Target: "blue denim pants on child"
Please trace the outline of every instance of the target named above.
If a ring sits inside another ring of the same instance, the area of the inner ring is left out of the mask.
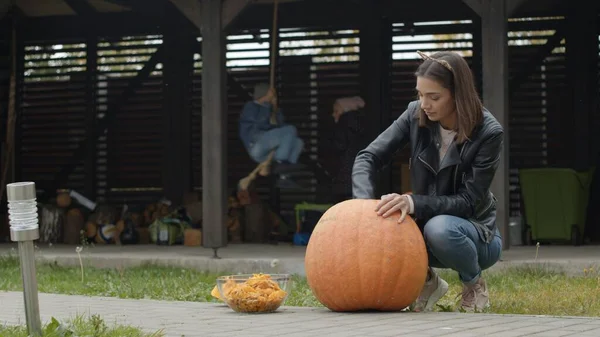
[[[278,162],[284,162],[292,164],[296,164],[303,148],[304,142],[298,137],[296,128],[292,125],[285,125],[267,131],[260,136],[250,149],[249,154],[255,162],[262,162],[266,160],[271,150],[276,149],[273,159]]]

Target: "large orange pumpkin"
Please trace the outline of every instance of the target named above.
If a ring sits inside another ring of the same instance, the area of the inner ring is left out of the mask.
[[[400,212],[385,219],[374,212],[378,200],[368,200],[354,199],[344,201],[333,206],[324,213],[315,227],[308,244],[305,259],[305,270],[308,283],[317,299],[325,306],[333,311],[359,311],[363,310],[394,311],[406,308],[417,298],[423,288],[427,273],[428,261],[426,248],[421,232],[411,217],[407,216],[402,223],[398,223]]]

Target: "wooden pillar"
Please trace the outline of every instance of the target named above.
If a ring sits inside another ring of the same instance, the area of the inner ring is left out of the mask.
[[[508,45],[507,28],[508,14],[520,5],[521,0],[514,0],[507,4],[505,0],[463,0],[474,12],[480,16],[481,22],[482,92],[484,105],[497,119],[504,129],[504,144],[500,158],[500,163],[491,185],[491,189],[497,199],[497,225],[503,238],[503,248],[508,249],[510,244],[509,229],[510,205],[509,180],[509,121],[508,86],[509,82],[508,59]]]
[[[483,94],[482,73],[482,25],[480,15],[473,18],[472,30],[473,28],[473,39],[472,37],[473,45],[473,51],[471,64],[471,68],[474,74],[476,87],[477,87],[477,92],[481,95]]]
[[[279,25],[275,24],[271,28],[269,37],[272,44],[270,47],[269,52],[271,71],[270,75],[273,76],[273,84],[276,89],[276,91],[278,102],[281,102],[280,97],[282,97],[280,92],[281,88],[281,75],[280,71],[281,67],[280,62],[280,40]],[[281,211],[281,190],[276,186],[278,178],[277,174],[269,176],[269,205],[272,211],[279,215]],[[276,14],[274,11],[274,15],[277,15],[277,21],[273,22],[278,23],[279,11],[278,9]],[[285,111],[284,113],[289,116],[289,112]],[[233,1],[229,1],[230,3],[234,3]]]
[[[598,37],[598,6],[595,2],[591,2],[587,5],[570,7],[566,17],[567,22],[566,45],[567,75],[568,87],[570,91],[571,103],[569,110],[561,112],[570,116],[574,123],[574,129],[577,130],[576,145],[573,149],[573,168],[577,170],[586,170],[594,163],[598,150],[598,141],[591,136],[597,133],[593,115],[597,113],[598,95],[598,54],[599,50]]]
[[[164,108],[163,177],[163,187],[165,196],[176,204],[180,203],[184,194],[192,189],[191,166],[191,128],[190,89],[192,79],[193,63],[193,46],[190,42],[194,39],[189,25],[185,25],[178,13],[167,9],[167,19],[169,23],[165,25],[164,43],[166,56],[163,63],[164,92]]]
[[[508,226],[510,213],[509,174],[509,136],[508,81],[509,77],[508,64],[507,13],[505,0],[483,0],[480,12],[481,16],[482,32],[481,36],[482,44],[482,70],[483,102],[485,106],[497,119],[504,128],[504,144],[500,159],[500,163],[491,187],[492,191],[498,200],[497,207],[497,225],[503,238],[504,249],[508,249],[510,242]]]
[[[92,200],[96,200],[97,194],[96,176],[97,158],[97,143],[98,135],[96,131],[97,113],[97,59],[98,61],[97,49],[98,39],[96,35],[96,31],[87,27],[88,31],[88,36],[86,42],[86,55],[87,59],[86,68],[86,98],[87,102],[86,111],[86,133],[87,137],[86,146],[86,154],[84,159],[85,177],[85,187],[83,192],[88,199]]]
[[[360,40],[360,93],[365,102],[365,110],[372,118],[367,119],[369,124],[365,126],[369,143],[390,125],[391,111],[390,81],[392,50],[392,29],[391,22],[385,13],[385,8],[382,2],[369,3],[364,6],[364,14],[359,34]],[[375,197],[388,193],[392,193],[391,164],[380,173]]]
[[[203,217],[203,247],[217,249],[227,245],[226,215],[227,209],[227,169],[226,165],[227,145],[227,123],[225,57],[225,37],[222,29],[221,0],[199,0],[201,7],[202,65],[202,166],[203,170],[202,187]]]

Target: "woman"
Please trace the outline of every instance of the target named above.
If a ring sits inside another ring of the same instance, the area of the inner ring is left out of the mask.
[[[387,217],[397,211],[401,212],[400,223],[408,213],[415,219],[423,233],[429,257],[429,266],[426,284],[419,297],[411,307],[412,311],[429,311],[448,290],[448,284],[437,275],[432,268],[450,268],[457,271],[463,286],[461,308],[466,311],[483,310],[489,306],[487,286],[480,273],[495,264],[499,259],[502,249],[502,240],[496,225],[496,199],[490,191],[490,185],[498,166],[503,142],[503,130],[501,125],[482,105],[475,88],[472,74],[465,60],[458,54],[451,52],[439,52],[429,56],[419,52],[424,61],[416,71],[416,88],[419,99],[410,103],[406,111],[396,120],[365,149],[357,154],[352,174],[354,198],[375,199],[375,173],[390,161],[392,154],[410,142],[411,148],[411,158],[409,164],[411,171],[412,195],[400,195],[395,193],[382,196],[375,210],[380,216]]]

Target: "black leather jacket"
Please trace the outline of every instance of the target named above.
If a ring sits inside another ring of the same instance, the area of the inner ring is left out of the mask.
[[[496,199],[489,189],[498,165],[503,142],[503,128],[490,112],[484,109],[482,123],[475,128],[469,139],[462,144],[451,144],[443,161],[439,163],[438,145],[440,137],[437,123],[430,123],[425,127],[419,127],[417,111],[420,101],[413,101],[408,106],[407,110],[369,145],[357,154],[352,173],[353,197],[363,199],[377,199],[375,192],[375,183],[376,173],[385,165],[389,164],[394,153],[410,142],[411,146],[411,156],[410,161],[412,198],[414,203],[414,218],[421,229],[430,218],[437,215],[451,215],[467,219],[475,225],[483,241],[489,243],[497,233],[496,220]]]

